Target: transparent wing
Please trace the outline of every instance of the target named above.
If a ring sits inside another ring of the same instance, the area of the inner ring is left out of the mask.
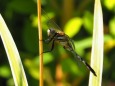
[[[53,20],[48,17],[46,12],[42,9],[42,14],[48,21],[47,22],[47,26],[50,28],[62,31],[63,33],[63,31]],[[70,46],[74,49],[72,50],[75,50],[75,46],[72,39],[68,37],[70,36],[66,35],[64,35],[68,38],[68,42],[72,45]]]
[[[71,46],[75,52],[75,46],[73,41],[67,34],[66,37],[67,37],[69,42],[71,45]]]
[[[48,21],[47,22],[47,26],[50,28],[63,31],[53,20],[48,17],[46,12],[42,9],[42,14]]]
[[[48,17],[46,12],[42,9],[42,14],[48,21],[47,22],[47,26],[50,28],[63,31],[53,20]],[[75,46],[72,39],[68,37],[70,36],[66,35],[68,39],[70,44],[71,44],[73,49],[75,50]]]

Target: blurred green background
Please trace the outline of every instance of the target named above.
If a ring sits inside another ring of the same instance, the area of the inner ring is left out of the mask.
[[[0,12],[5,20],[10,30],[18,49],[20,54],[21,58],[25,71],[29,85],[30,86],[38,86],[39,82],[39,64],[38,43],[37,18],[37,1],[35,0],[0,0]],[[42,7],[46,12],[46,13],[49,17],[54,19],[54,20],[64,31],[67,34],[73,39],[76,47],[76,52],[82,57],[90,64],[91,52],[92,37],[93,25],[94,1],[92,0],[41,0],[42,2]],[[63,47],[59,45],[55,47],[55,48],[52,52],[46,53],[44,55],[44,86],[86,86],[88,85],[89,75],[89,70],[81,64],[80,65],[76,64],[78,62],[75,62],[72,55],[67,51],[62,48]],[[115,0],[101,0],[102,4],[103,15],[104,25],[104,58],[103,69],[102,86],[115,86],[115,66],[114,68],[115,62]],[[14,86],[14,84],[9,64],[4,47],[3,46],[2,39],[0,42],[0,86]],[[43,30],[43,39],[47,39],[47,31],[48,27],[46,26],[46,22],[49,19],[45,19],[42,15],[42,20],[43,20],[42,24]],[[48,45],[44,44],[44,51],[50,49],[50,45]]]

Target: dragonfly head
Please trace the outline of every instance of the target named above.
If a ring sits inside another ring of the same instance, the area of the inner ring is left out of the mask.
[[[48,29],[47,32],[48,36],[55,35],[56,33],[57,32],[53,29]]]

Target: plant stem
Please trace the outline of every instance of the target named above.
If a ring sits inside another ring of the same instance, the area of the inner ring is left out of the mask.
[[[42,32],[41,19],[41,0],[37,0],[37,4],[38,14],[38,26],[39,40],[39,55],[40,57],[39,56],[40,60],[40,79],[39,86],[43,86],[43,53],[42,55],[43,51],[43,45],[41,40],[40,42],[41,39],[42,40]]]

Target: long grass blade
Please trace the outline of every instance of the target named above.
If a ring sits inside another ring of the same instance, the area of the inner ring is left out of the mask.
[[[2,39],[3,43],[3,44],[5,48],[7,55],[10,65],[14,81],[15,85],[16,86],[28,86],[28,85],[25,74],[22,64],[20,58],[19,53],[13,39],[9,30],[8,31],[8,27],[7,27],[5,22],[1,15],[0,16],[0,35]]]
[[[102,10],[100,0],[95,0],[94,15],[94,22],[93,35],[93,39],[92,50],[91,61],[91,65],[94,69],[96,71],[97,77],[93,76],[90,72],[89,85],[90,86],[101,86],[102,77],[103,65],[103,39],[104,41],[103,36],[103,21]]]

